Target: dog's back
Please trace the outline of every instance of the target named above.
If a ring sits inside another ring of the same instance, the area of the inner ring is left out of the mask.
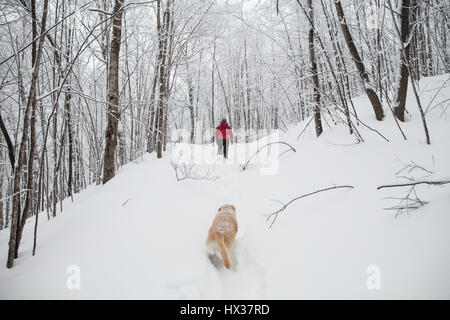
[[[227,269],[230,269],[231,263],[232,250],[236,234],[237,234],[238,228],[236,216],[236,208],[232,205],[225,205],[220,207],[218,212],[209,230],[207,239],[206,244],[209,250],[213,249],[215,243],[218,248],[224,264]]]

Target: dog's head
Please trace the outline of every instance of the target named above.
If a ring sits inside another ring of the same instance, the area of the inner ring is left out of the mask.
[[[235,215],[236,213],[236,209],[234,205],[227,204],[222,206],[221,206],[218,211],[219,212],[228,211],[232,211]]]

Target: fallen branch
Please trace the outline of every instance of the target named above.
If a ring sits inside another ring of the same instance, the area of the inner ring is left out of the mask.
[[[405,211],[408,215],[409,217],[409,211],[418,209],[423,206],[430,203],[426,201],[422,201],[418,196],[415,189],[416,185],[413,185],[409,190],[404,198],[389,198],[387,199],[400,200],[400,202],[398,205],[388,208],[384,208],[384,210],[395,210],[397,211],[395,215],[396,218]]]
[[[343,185],[341,186],[335,186],[322,189],[309,193],[302,195],[291,200],[287,203],[285,204],[277,200],[276,201],[283,205],[282,206],[279,210],[278,210],[268,215],[269,216],[265,219],[268,221],[272,218],[272,223],[271,221],[270,228],[274,224],[278,216],[278,214],[285,210],[289,205],[295,201],[308,196],[316,194],[322,192],[330,190],[344,188],[349,188],[353,190],[354,186],[348,185]]]
[[[440,185],[449,184],[450,182],[450,180],[443,180],[439,181],[418,181],[409,183],[401,184],[382,185],[377,187],[377,190],[379,190],[383,188],[405,187],[408,186],[415,186],[421,184],[436,185]]]
[[[424,201],[419,198],[415,189],[417,185],[425,184],[430,185],[442,185],[450,183],[450,180],[421,180],[417,181],[414,177],[401,176],[399,177],[412,181],[407,183],[384,185],[378,186],[377,189],[378,190],[385,188],[389,188],[410,187],[406,194],[403,198],[389,198],[387,199],[400,200],[398,205],[383,209],[388,210],[397,210],[395,217],[397,217],[405,211],[409,216],[409,211],[418,209],[430,202]],[[412,173],[416,169],[427,173],[427,177],[433,174],[433,172],[424,168],[413,161],[411,161],[411,164],[409,164],[404,167],[396,173],[396,176],[403,172],[407,170],[408,173]]]
[[[209,169],[205,174],[201,175],[200,175],[192,163],[187,163],[189,164],[183,163],[179,164],[179,162],[175,163],[172,161],[171,163],[174,170],[177,181],[180,181],[188,179],[197,180],[205,180],[214,181],[218,179],[218,177],[216,176],[210,176],[210,174]]]
[[[296,149],[286,142],[277,141],[275,142],[271,142],[257,150],[256,153],[253,154],[241,168],[242,168],[242,171],[244,171],[247,169],[250,162],[257,154],[265,148],[271,145],[276,144],[282,144],[286,145],[291,149],[287,149],[296,152]],[[280,156],[285,153],[284,151]]]

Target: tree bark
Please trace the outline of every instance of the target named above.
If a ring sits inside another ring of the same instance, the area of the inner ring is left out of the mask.
[[[0,128],[5,139],[8,149],[8,154],[11,166],[12,172],[14,172],[15,160],[15,151],[10,137],[3,121],[1,114],[0,115]],[[1,110],[1,106],[0,108]]]
[[[67,184],[69,195],[73,198],[73,133],[71,115],[71,93],[67,92],[65,96],[65,105],[66,121],[68,136],[68,177]],[[68,41],[66,53],[67,60],[67,64],[71,63],[69,59],[71,53],[73,32],[70,28],[68,31]],[[71,82],[69,77],[67,84],[69,92],[71,88]]]
[[[157,157],[158,159],[162,158],[164,139],[164,117],[166,105],[166,97],[167,99],[166,91],[168,90],[167,85],[167,80],[168,74],[166,68],[168,36],[168,32],[171,16],[170,11],[171,1],[167,1],[167,7],[163,16],[163,26],[161,26],[160,17],[160,0],[157,0],[157,25],[158,31],[160,56],[159,63],[159,104],[157,110],[156,135],[157,139],[156,144]]]
[[[314,41],[314,29],[312,25],[310,25],[309,33],[308,37],[309,45],[309,51],[313,84],[314,114],[315,128],[316,132],[316,136],[319,137],[323,131],[321,119],[320,106],[320,95],[318,90],[319,86],[319,80],[317,72],[317,65],[315,56]],[[308,5],[309,15],[312,22],[314,22],[314,14],[313,9],[312,0],[308,0],[307,5]]]
[[[394,114],[400,121],[404,122],[404,117],[406,100],[408,85],[408,78],[409,74],[408,70],[409,58],[410,41],[408,41],[409,35],[410,25],[410,21],[409,17],[410,13],[410,8],[411,4],[414,7],[415,0],[409,1],[411,0],[402,0],[401,7],[401,40],[400,38],[401,43],[400,58],[402,65],[401,65],[399,85],[398,87],[396,101],[394,108]]]
[[[115,171],[116,163],[115,159],[118,136],[118,123],[120,116],[118,105],[119,101],[119,86],[118,82],[119,72],[119,57],[121,41],[121,36],[122,18],[123,12],[122,8],[123,0],[115,0],[112,38],[110,50],[110,57],[108,75],[108,96],[107,119],[107,125],[105,137],[106,141],[104,159],[104,165],[103,184],[107,183],[112,178],[115,176]]]

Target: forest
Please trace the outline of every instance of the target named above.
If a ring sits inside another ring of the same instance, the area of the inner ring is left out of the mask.
[[[450,3],[442,0],[94,0],[0,0],[0,232],[9,236],[0,245],[8,250],[7,259],[0,262],[10,270],[21,253],[25,226],[30,223],[30,232],[25,242],[33,244],[24,254],[30,256],[39,255],[39,230],[42,220],[58,219],[67,204],[76,201],[78,195],[91,186],[107,185],[124,168],[151,155],[155,166],[169,156],[175,145],[182,142],[205,147],[215,142],[214,130],[223,118],[235,131],[234,144],[251,144],[275,132],[286,134],[295,127],[295,135],[310,134],[313,142],[342,128],[347,143],[354,145],[369,144],[368,136],[387,143],[395,136],[400,142],[392,145],[393,152],[412,141],[423,140],[423,150],[446,137],[435,134],[430,114],[437,111],[441,118],[446,117],[449,104],[450,56]],[[425,99],[422,79],[444,77],[433,97]],[[162,186],[175,177],[149,177],[149,184]],[[371,163],[359,163],[368,171],[382,170],[382,165],[375,160]],[[424,183],[444,185],[450,182],[443,177]],[[448,95],[438,103],[434,98],[439,94]],[[411,164],[410,171],[427,168]],[[412,125],[418,137],[408,134]],[[325,153],[317,153],[315,158],[328,157]],[[202,175],[199,180],[215,180]],[[174,135],[182,130],[183,138]],[[299,167],[303,166],[299,155]]]

